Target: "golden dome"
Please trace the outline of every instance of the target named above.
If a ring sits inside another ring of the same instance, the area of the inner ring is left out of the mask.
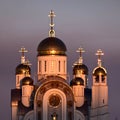
[[[37,50],[38,52],[38,56],[47,55],[67,55],[65,53],[67,49],[66,48],[65,44],[59,39],[55,37],[49,37],[45,39],[41,42],[40,43],[38,46]]]
[[[73,75],[77,74],[79,70],[81,72],[83,73],[81,74],[85,74],[88,75],[88,69],[86,65],[82,64],[78,64],[74,66],[73,71]]]
[[[31,70],[29,66],[30,65],[23,64],[19,64],[16,68],[16,74],[31,74]]]
[[[107,72],[105,68],[101,67],[97,67],[93,70],[93,74],[94,76],[101,75],[105,75],[106,77],[107,73]]]
[[[33,85],[33,79],[30,77],[24,77],[22,80],[22,85]]]
[[[82,78],[78,77],[74,78],[70,83],[70,86],[79,85],[84,85],[84,80]]]

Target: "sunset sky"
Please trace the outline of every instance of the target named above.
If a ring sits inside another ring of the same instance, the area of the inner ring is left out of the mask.
[[[120,84],[120,38],[120,0],[0,0],[0,96],[0,120],[11,120],[10,95],[11,89],[15,88],[15,70],[16,66],[20,63],[20,55],[19,50],[23,45],[29,52],[25,55],[30,61],[32,65],[32,79],[36,78],[37,54],[37,46],[44,38],[48,37],[49,25],[50,21],[48,17],[49,12],[51,9],[55,12],[56,16],[54,21],[55,25],[56,37],[60,38],[67,46],[68,66],[68,72],[70,75],[70,79],[72,79],[72,66],[74,62],[78,59],[78,53],[75,51],[81,46],[87,51],[83,54],[84,64],[88,65],[89,71],[89,86],[92,82],[92,71],[97,65],[97,56],[95,56],[95,53],[99,48],[103,50],[105,54],[102,58],[103,66],[107,69],[108,75],[109,97],[109,106],[110,120],[115,120],[116,117],[120,119]]]

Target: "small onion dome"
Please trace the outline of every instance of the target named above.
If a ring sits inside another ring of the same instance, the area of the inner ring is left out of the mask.
[[[19,74],[31,74],[31,70],[29,66],[25,64],[19,64],[16,68],[16,75]]]
[[[22,85],[33,85],[33,79],[30,77],[24,77],[22,80]]]
[[[84,74],[88,75],[88,69],[86,65],[82,64],[78,64],[74,66],[73,71],[73,75],[75,75],[79,72],[78,71],[82,72],[82,74]]]
[[[70,86],[79,85],[84,85],[84,80],[82,78],[78,77],[74,78],[70,83]]]
[[[38,52],[38,56],[49,55],[67,55],[65,53],[67,50],[65,44],[59,39],[55,37],[49,37],[45,39],[41,42],[40,43],[38,46],[37,50]]]
[[[105,68],[101,67],[96,67],[93,71],[93,75],[95,76],[102,75],[106,76],[107,74],[107,72]]]

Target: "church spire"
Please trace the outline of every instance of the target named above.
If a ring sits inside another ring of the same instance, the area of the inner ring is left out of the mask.
[[[22,53],[21,58],[21,64],[25,64],[25,57],[24,53],[27,52],[29,52],[23,47],[18,51]]]
[[[56,15],[53,13],[55,12],[51,10],[49,15],[47,16],[49,16],[51,21],[49,25],[50,25],[49,36],[50,37],[55,37],[55,32],[53,28],[55,24],[53,23],[53,19]]]
[[[82,53],[86,51],[81,47],[77,49],[79,50],[75,51],[78,52],[80,56],[78,62],[78,64],[82,64],[83,62],[83,60]]]
[[[95,55],[99,56],[98,57],[98,67],[101,67],[102,65],[102,63],[101,56],[104,55],[104,54],[100,48],[98,51],[97,49],[97,53]]]

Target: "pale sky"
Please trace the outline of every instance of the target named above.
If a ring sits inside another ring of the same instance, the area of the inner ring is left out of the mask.
[[[119,114],[120,104],[119,105],[120,97],[119,93],[120,89],[119,85],[120,83],[119,77],[120,57],[120,1],[118,0],[58,0],[60,1],[54,0],[0,0],[0,61],[0,79],[1,77],[0,84],[0,95],[1,93],[0,102],[0,120],[11,120],[10,97],[10,90],[15,88],[15,70],[16,66],[20,63],[20,53],[17,51],[23,46],[29,51],[26,56],[32,64],[32,77],[34,78],[36,72],[37,60],[36,55],[37,57],[37,46],[44,38],[48,37],[49,25],[49,20],[48,15],[51,8],[55,12],[56,16],[54,21],[55,25],[56,36],[60,39],[66,44],[68,52],[67,51],[68,61],[68,72],[72,78],[72,64],[78,59],[78,55],[76,51],[81,45],[85,49],[86,53],[85,52],[83,56],[84,60],[84,64],[88,65],[89,71],[89,83],[93,83],[91,78],[92,74],[92,70],[96,67],[97,63],[97,58],[94,53],[100,48],[104,51],[105,55],[102,57],[103,65],[107,70],[108,74],[109,96],[109,104],[110,120],[114,120],[116,116],[120,120]]]

